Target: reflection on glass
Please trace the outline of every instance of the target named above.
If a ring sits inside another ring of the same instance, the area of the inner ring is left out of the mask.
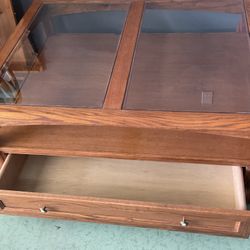
[[[11,71],[6,68],[5,67],[2,71],[2,76],[0,80],[0,98],[1,102],[8,103],[14,102],[17,96],[19,89],[19,85],[17,80],[15,76]]]
[[[122,30],[126,15],[127,6],[119,7],[106,5],[92,4],[45,4],[31,25],[29,34],[20,42],[19,47],[15,52],[9,61],[7,66],[8,70],[13,77],[10,82],[2,77],[0,100],[1,103],[14,103],[22,105],[59,106],[82,107],[101,107],[103,102],[114,61],[120,34]],[[7,85],[12,85],[14,79],[15,85],[14,91],[9,87],[7,93],[3,92]]]
[[[250,95],[249,70],[250,66],[248,36],[244,17],[242,13],[234,13],[192,10],[186,10],[146,9],[144,16],[141,33],[139,39],[133,67],[123,107],[125,109],[152,110],[179,111],[224,112],[250,112]]]
[[[28,75],[29,71],[36,67],[38,62],[37,59],[37,55],[30,43],[28,38],[29,34],[27,32],[24,37],[20,41],[14,53],[11,58],[4,66],[1,70],[0,85],[0,103],[4,103],[8,104],[15,103],[21,99],[20,90],[22,86]]]

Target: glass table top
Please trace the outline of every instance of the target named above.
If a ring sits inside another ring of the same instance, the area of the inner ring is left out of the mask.
[[[39,13],[35,18],[28,32],[22,40],[4,70],[2,80],[7,84],[2,84],[6,88],[1,88],[0,95],[0,100],[1,104],[30,105],[35,106],[55,106],[78,107],[98,108],[102,107],[110,76],[113,66],[120,37],[127,14],[127,7],[118,8],[106,5],[90,4],[48,4],[43,6]]]
[[[244,13],[239,13],[191,10],[147,9],[145,11],[131,75],[128,85],[123,109],[144,110],[177,111],[241,113],[250,112],[250,68],[249,45],[247,29]]]
[[[242,3],[242,11],[232,11],[231,7],[221,9],[177,8],[173,9],[162,6],[154,6],[147,4],[145,8],[142,23],[124,99],[122,108],[126,110],[178,111],[183,112],[250,113],[250,62],[249,39],[244,9]],[[129,8],[129,4],[114,5],[93,3],[94,4],[45,4],[33,21],[28,31],[19,43],[14,53],[1,72],[0,85],[0,104],[7,104],[23,106],[53,106],[95,108],[102,108],[109,84],[119,45],[120,40]]]

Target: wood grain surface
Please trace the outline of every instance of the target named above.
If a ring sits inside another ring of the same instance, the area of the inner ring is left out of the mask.
[[[250,139],[230,137],[222,135],[213,135],[187,131],[135,128],[128,128],[105,126],[32,126],[23,127],[11,127],[1,128],[0,133],[0,150],[7,153],[48,155],[67,156],[88,156],[148,160],[171,161],[194,162],[210,163],[215,164],[238,165],[245,166],[250,165],[250,154],[248,149],[250,146]]]
[[[220,11],[225,12],[239,13],[242,12],[242,0],[148,0],[146,1],[145,1],[149,7],[158,7],[156,8],[162,7],[176,9],[202,10]],[[44,3],[80,3],[91,3],[108,4],[113,3],[117,4],[119,3],[121,4],[134,2],[134,0],[69,0],[43,0]]]
[[[249,212],[229,209],[213,208],[203,208],[199,206],[170,205],[157,202],[127,200],[116,198],[111,199],[107,198],[66,195],[62,195],[39,193],[34,193],[34,191],[43,191],[48,192],[55,188],[49,184],[51,177],[55,185],[57,177],[55,180],[53,174],[63,174],[63,170],[53,172],[57,166],[63,167],[61,162],[63,160],[64,170],[68,169],[66,160],[58,158],[59,162],[56,166],[56,160],[51,162],[41,158],[42,162],[37,165],[50,167],[50,172],[41,170],[37,172],[29,171],[30,167],[35,168],[31,158],[24,163],[24,171],[21,172],[20,182],[14,182],[26,156],[18,155],[10,155],[6,160],[5,167],[0,170],[0,184],[1,188],[8,188],[15,183],[19,187],[24,187],[22,183],[26,183],[30,192],[10,191],[0,190],[0,199],[3,205],[0,214],[7,214],[31,216],[46,218],[54,218],[106,223],[151,227],[188,232],[194,232],[241,237],[249,237],[248,226],[250,218]],[[218,168],[215,166],[205,166],[201,170],[206,177],[210,175],[212,168]],[[69,174],[70,179],[66,182],[60,177],[58,182],[63,181],[65,185],[69,185],[69,181],[75,181]],[[184,218],[188,226],[181,228],[180,223]],[[45,181],[39,190],[39,180]],[[46,213],[41,213],[40,208],[46,208]],[[220,171],[230,172],[228,168]],[[134,171],[142,172],[137,167]],[[116,162],[112,167],[117,168]],[[153,170],[151,163],[148,165]],[[132,167],[129,163],[126,167]],[[148,173],[144,169],[144,175]],[[100,190],[94,195],[100,194]],[[113,165],[108,162],[109,167]],[[140,166],[144,163],[140,161]],[[126,174],[121,176],[126,178]],[[85,185],[89,185],[85,180]],[[40,162],[35,160],[36,164]],[[121,161],[123,165],[126,162]],[[208,171],[206,176],[205,170]],[[45,185],[48,189],[44,189]],[[88,191],[88,187],[84,192]],[[26,169],[27,165],[29,169]],[[100,181],[103,181],[101,177]]]
[[[5,153],[1,152],[0,153],[0,170],[2,168],[3,164],[4,163],[7,156]]]
[[[52,4],[48,5],[48,12],[50,17],[52,17],[62,15],[73,14],[89,12],[102,11],[107,11],[122,10],[127,11],[129,6],[129,3],[123,3],[125,4],[119,3],[108,4],[92,3],[80,3],[70,4],[69,2],[66,4]]]
[[[247,226],[249,221],[249,212],[226,209],[212,209],[188,206],[165,205],[156,203],[122,200],[97,198],[93,197],[64,196],[60,195],[40,194],[25,192],[8,191],[0,190],[0,198],[6,207],[0,211],[1,214],[10,214],[40,217],[45,218],[54,218],[106,223],[150,227],[188,232],[195,232],[222,235],[226,235],[238,237],[248,237],[249,234]],[[179,222],[183,220],[183,216],[188,223],[188,227],[181,227]],[[48,213],[41,213],[39,209],[46,206]]]
[[[20,40],[23,36],[25,32],[26,32],[32,21],[34,17],[39,11],[42,5],[42,1],[40,0],[34,0],[22,19],[18,24],[14,31],[10,36],[7,41],[1,49],[0,52],[0,69],[2,68],[8,59],[15,50]]]
[[[222,135],[224,136],[244,138],[250,138],[250,116],[247,114],[225,114],[207,113],[185,112],[169,112],[147,111],[106,110],[73,108],[51,107],[13,106],[2,105],[0,108],[0,121],[2,127],[9,126],[40,125],[82,125],[107,126],[141,128],[164,129],[180,131],[180,130],[208,134]]]
[[[7,153],[71,156],[88,156],[129,159],[194,162],[229,165],[235,164],[245,166],[250,165],[250,119],[248,114],[239,114],[185,113],[146,111],[105,110],[62,108],[1,106],[0,111],[0,150]],[[196,232],[243,237],[248,237],[250,233],[250,211],[244,211],[216,208],[203,208],[199,206],[188,206],[164,204],[156,202],[105,198],[12,191],[0,190],[0,200],[4,205],[0,211],[1,214],[10,214],[25,215],[48,218],[72,219],[86,221],[161,228],[189,232]],[[163,7],[177,9],[193,9],[219,11],[238,13],[242,13],[242,0],[216,0],[210,1],[190,0],[150,0],[146,2],[150,8]],[[41,6],[41,1],[35,1],[10,38],[8,43],[0,53],[0,68],[12,53],[20,38]],[[17,155],[10,167],[6,167],[8,158],[1,169],[0,184],[6,187],[15,179],[19,172],[23,157]],[[45,0],[44,3],[69,3],[65,0]],[[112,0],[91,0],[92,3],[106,4]],[[180,223],[184,218],[188,223],[188,227],[181,227]],[[71,3],[90,2],[90,0],[72,0]],[[42,207],[47,207],[47,213],[43,214],[39,211]],[[128,1],[118,0],[116,4],[124,4]],[[66,124],[78,126],[53,126]],[[142,6],[141,2],[135,3]],[[204,167],[200,166],[199,171]]]
[[[125,93],[128,80],[130,76],[130,71],[131,69],[138,36],[140,30],[142,17],[144,9],[144,1],[138,1],[132,3],[130,7],[124,29],[121,38],[119,46],[117,53],[115,62],[110,80],[109,85],[104,103],[104,109],[121,109]]]
[[[242,175],[236,174],[237,170],[241,171],[241,167],[223,167],[215,165],[208,165],[181,163],[176,163],[122,160],[99,158],[53,157],[43,156],[29,156],[23,164],[23,157],[12,155],[13,159],[8,162],[5,172],[5,176],[0,176],[2,189],[31,192],[86,196],[143,201],[148,202],[157,202],[166,204],[193,205],[205,207],[235,209],[246,209],[244,190],[239,191],[238,187],[242,185],[243,181]],[[15,157],[20,158],[19,162],[15,161]],[[20,171],[18,166],[24,164]],[[3,187],[3,180],[5,184]]]
[[[87,194],[91,189],[94,196],[81,196],[69,195],[63,191],[67,185],[71,190],[69,181],[74,182],[73,176],[70,173],[68,181],[57,177],[53,182],[54,184],[58,182],[57,188],[60,187],[60,182],[64,183],[64,187],[61,194],[39,193],[34,193],[34,191],[53,191],[55,187],[53,187],[49,184],[53,175],[62,174],[67,168],[67,159],[50,158],[51,160],[44,158],[37,162],[38,166],[46,166],[50,168],[49,173],[40,169],[38,172],[34,170],[30,172],[31,168],[36,168],[31,158],[24,162],[25,156],[21,155],[11,155],[6,158],[5,167],[0,170],[0,184],[1,188],[8,188],[16,183],[20,188],[25,182],[29,187],[29,192],[12,191],[0,190],[0,199],[4,205],[0,211],[0,213],[9,214],[25,215],[51,218],[74,219],[85,221],[111,223],[149,227],[153,227],[190,232],[199,232],[244,237],[248,236],[247,226],[250,218],[249,212],[232,209],[212,208],[204,208],[200,206],[180,205],[171,205],[167,203],[149,201],[148,197],[143,201],[134,200],[120,199],[114,195],[112,199],[97,197],[103,192],[109,193],[108,186],[94,193],[90,183],[86,179],[84,182],[87,187],[84,193]],[[209,166],[205,165],[200,171],[201,176],[210,176],[218,166]],[[103,181],[94,174],[95,187]],[[15,181],[20,170],[24,163],[24,168],[21,172],[20,179],[21,183]],[[219,172],[230,173],[232,168],[218,169]],[[179,223],[184,219],[188,223],[188,227],[181,227]],[[72,167],[77,167],[76,158],[71,160]],[[43,187],[39,189],[39,180],[43,182],[47,189]],[[53,172],[59,165],[61,169],[63,164],[64,170]],[[175,170],[185,172],[185,165]],[[139,169],[132,170],[140,172],[143,162],[140,161]],[[109,160],[108,166],[116,168],[116,163],[113,165]],[[121,161],[124,166],[124,172],[130,164],[126,166],[125,161]],[[41,213],[40,208],[46,208],[47,213]],[[131,182],[137,174],[134,172],[129,181]],[[148,172],[143,170],[144,180]],[[208,178],[207,177],[206,183],[214,180]],[[146,165],[153,170],[152,164]],[[119,177],[126,179],[126,174]],[[93,165],[93,159],[85,159],[90,161]],[[91,175],[87,175],[86,178],[90,179]],[[119,168],[111,172],[122,170]],[[156,168],[161,167],[157,163]],[[128,192],[127,187],[123,191]],[[232,183],[233,179],[227,181]],[[193,186],[193,183],[188,183]],[[122,195],[122,191],[119,195],[118,196]],[[116,191],[113,189],[112,193]]]
[[[0,19],[0,48],[3,46],[16,27],[16,22],[14,12],[12,6],[11,0],[2,0],[0,3],[0,12],[1,10]],[[13,59],[12,60],[12,64],[13,62],[21,64],[24,66],[25,64],[25,56],[24,52],[22,48],[19,49],[19,50],[15,52],[15,55]]]
[[[25,161],[26,159],[26,155],[8,155],[6,158],[2,167],[0,170],[0,189],[10,189],[15,185],[16,181],[19,176],[22,169]]]

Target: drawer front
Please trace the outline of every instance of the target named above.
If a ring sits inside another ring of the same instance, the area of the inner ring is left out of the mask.
[[[242,211],[229,212],[222,209],[206,209],[190,207],[176,206],[166,206],[154,203],[105,199],[96,198],[68,197],[60,195],[45,195],[19,192],[9,191],[1,191],[0,196],[2,203],[0,213],[26,215],[51,218],[71,219],[76,220],[96,222],[120,224],[147,227],[153,227],[165,229],[194,232],[209,233],[213,234],[243,237],[247,237],[248,216],[248,212]]]

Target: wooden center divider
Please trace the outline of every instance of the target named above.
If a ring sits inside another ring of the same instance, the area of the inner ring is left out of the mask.
[[[106,97],[104,103],[104,109],[121,109],[126,89],[130,74],[137,42],[138,36],[140,32],[141,23],[144,10],[144,1],[137,1],[131,3],[129,11],[125,25],[120,42],[114,65],[109,84]]]

